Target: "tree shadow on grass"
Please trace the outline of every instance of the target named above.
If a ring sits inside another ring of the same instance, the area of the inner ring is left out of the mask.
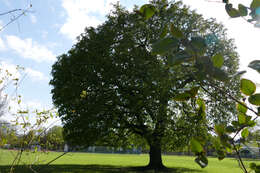
[[[174,168],[167,168],[161,171],[149,170],[148,171],[146,167],[125,167],[106,165],[48,165],[50,166],[42,165],[35,165],[31,167],[38,173],[122,173],[120,172],[129,173],[142,173],[140,172],[149,173],[195,173],[204,172],[204,171],[196,169],[191,169],[178,167]],[[20,165],[22,166],[16,166],[14,170],[14,173],[32,173],[34,172],[27,167],[28,166],[24,166]],[[0,173],[9,173],[10,171],[10,166],[0,166]]]

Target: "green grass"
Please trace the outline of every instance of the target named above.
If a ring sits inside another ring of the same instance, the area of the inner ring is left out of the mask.
[[[21,159],[20,166],[15,167],[15,172],[20,173],[30,173],[31,171],[23,166],[25,164],[30,164],[34,162],[33,168],[40,173],[46,173],[44,172],[53,173],[94,173],[131,172],[144,172],[141,167],[147,165],[149,159],[148,155],[143,154],[141,155],[113,154],[101,154],[79,153],[69,153],[55,161],[49,166],[44,165],[53,159],[62,154],[58,152],[49,152],[48,154],[39,152],[34,154],[25,152],[24,153]],[[207,168],[201,169],[194,161],[194,157],[182,156],[163,156],[163,161],[165,165],[169,168],[168,172],[175,172],[179,173],[183,172],[202,173],[243,173],[240,169],[236,160],[231,158],[227,158],[221,161],[215,158],[209,158],[209,164]],[[16,151],[0,150],[0,173],[5,173],[10,170],[10,166],[17,152]],[[245,161],[247,166],[251,161]],[[259,163],[260,161],[255,161]]]

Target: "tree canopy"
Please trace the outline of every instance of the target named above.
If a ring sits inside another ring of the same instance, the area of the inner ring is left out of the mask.
[[[132,13],[116,4],[114,9],[108,16],[104,23],[95,28],[91,27],[86,28],[84,33],[78,37],[78,41],[69,52],[58,57],[57,62],[53,65],[52,72],[53,79],[49,82],[53,87],[52,91],[54,103],[57,107],[64,126],[65,137],[69,142],[79,145],[103,145],[116,146],[126,143],[130,136],[135,135],[145,140],[150,147],[150,157],[149,168],[162,168],[161,151],[164,147],[174,148],[182,145],[187,145],[190,139],[206,136],[207,131],[213,128],[212,122],[225,124],[233,117],[236,110],[234,102],[230,98],[222,96],[217,88],[222,88],[226,92],[238,96],[239,86],[235,76],[238,66],[238,57],[232,41],[226,37],[225,29],[213,19],[206,20],[195,12],[190,10],[180,2],[169,3],[165,1],[151,1],[149,5],[153,8],[136,9]],[[195,57],[194,52],[202,57],[194,65],[193,61],[182,63],[181,58],[191,59]],[[188,43],[179,44],[182,37],[187,38]],[[214,86],[206,84],[209,80]],[[156,14],[149,17],[151,12]]]

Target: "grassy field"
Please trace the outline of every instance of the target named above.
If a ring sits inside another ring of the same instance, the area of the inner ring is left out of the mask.
[[[40,173],[97,173],[130,172],[132,173],[137,172],[141,172],[141,166],[145,166],[148,162],[149,158],[147,154],[139,155],[115,154],[101,154],[79,153],[69,153],[60,158],[52,163],[51,165],[47,166],[43,165],[62,154],[63,153],[55,152],[44,153],[38,152],[34,154],[25,152],[22,156],[20,166],[15,167],[15,172],[20,173],[28,173],[33,172],[27,167],[22,166],[25,164],[33,164],[33,169]],[[237,161],[231,158],[228,158],[221,161],[215,158],[209,158],[209,166],[203,169],[200,168],[194,161],[194,157],[182,156],[163,156],[163,161],[165,165],[169,168],[168,172],[185,173],[243,173],[238,166]],[[5,173],[9,172],[11,163],[15,156],[17,152],[16,151],[0,150],[0,173]],[[250,163],[250,161],[245,161],[246,164]],[[260,161],[256,162],[260,163]]]

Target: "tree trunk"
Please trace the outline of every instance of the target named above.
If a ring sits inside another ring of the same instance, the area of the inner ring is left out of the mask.
[[[149,155],[150,158],[149,163],[147,167],[147,168],[151,169],[155,169],[157,170],[162,169],[166,168],[165,167],[162,162],[161,150],[161,146],[159,143],[158,145],[154,144],[150,144],[150,148]]]

